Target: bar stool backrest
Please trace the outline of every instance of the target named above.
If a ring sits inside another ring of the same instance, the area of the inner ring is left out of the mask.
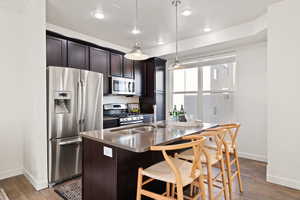
[[[172,145],[158,146],[152,146],[149,148],[153,151],[162,151],[164,158],[175,175],[177,184],[182,184],[182,178],[179,169],[177,169],[171,158],[167,153],[167,151],[181,150],[189,148],[193,148],[194,158],[195,158],[192,164],[191,174],[191,178],[196,179],[194,178],[198,178],[195,175],[196,170],[201,168],[199,160],[200,160],[200,153],[201,155],[200,149],[202,149],[206,139],[205,137],[198,137],[197,140],[181,144]]]
[[[208,139],[210,140],[206,142],[213,143],[214,143],[216,150],[216,158],[221,159],[223,156],[223,148],[225,148],[225,138],[227,131],[226,129],[216,129],[218,130],[210,131],[206,131],[201,133],[200,135],[203,136],[210,138]],[[208,149],[212,148],[209,145],[205,146]],[[207,155],[206,157],[208,157]]]
[[[226,132],[224,140],[225,142],[229,142],[229,143],[231,146],[231,148],[236,148],[237,144],[237,137],[239,132],[240,126],[241,125],[237,123],[234,123],[230,124],[224,124],[217,126],[219,127],[209,129],[209,131],[224,130],[226,130]]]
[[[235,124],[226,124],[220,125],[220,128],[228,130],[227,131],[226,136],[228,137],[230,141],[232,146],[230,147],[235,148],[236,148],[237,142],[237,137],[239,132],[240,126],[241,125],[237,123]]]

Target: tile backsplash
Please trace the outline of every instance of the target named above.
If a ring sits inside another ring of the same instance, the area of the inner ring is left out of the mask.
[[[120,96],[116,96],[110,95],[112,96],[104,96],[103,99],[103,104],[116,103],[139,103],[139,97],[132,97]]]

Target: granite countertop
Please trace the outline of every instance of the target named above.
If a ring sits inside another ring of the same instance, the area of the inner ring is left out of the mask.
[[[119,148],[138,153],[149,151],[151,146],[156,145],[163,145],[178,141],[179,141],[182,136],[184,136],[198,133],[206,129],[217,126],[217,124],[207,123],[203,123],[199,126],[193,127],[180,127],[169,124],[163,121],[162,122],[158,122],[156,126],[152,124],[145,123],[136,125],[131,125],[115,128],[98,131],[92,131],[82,132],[81,136],[92,140]]]

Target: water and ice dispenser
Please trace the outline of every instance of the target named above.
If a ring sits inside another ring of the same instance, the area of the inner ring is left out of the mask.
[[[66,114],[71,113],[72,93],[68,91],[58,91],[60,92],[55,92],[54,101],[54,109],[56,114]]]

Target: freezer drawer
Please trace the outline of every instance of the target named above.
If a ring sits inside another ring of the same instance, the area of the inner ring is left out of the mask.
[[[50,140],[49,143],[49,183],[54,184],[81,174],[82,168],[81,156],[82,146],[80,137],[74,137],[72,138],[62,139]]]

